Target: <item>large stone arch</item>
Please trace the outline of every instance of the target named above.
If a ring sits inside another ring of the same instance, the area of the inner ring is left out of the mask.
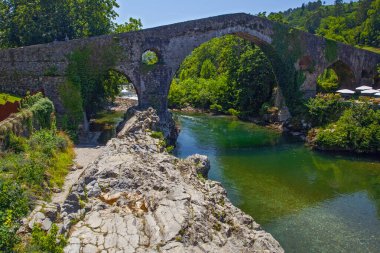
[[[114,67],[129,76],[135,86],[139,97],[139,107],[144,108],[151,106],[157,109],[161,113],[165,114],[167,109],[167,97],[171,81],[182,61],[191,53],[193,49],[210,39],[228,34],[234,34],[249,40],[260,46],[272,64],[274,72],[281,87],[288,106],[294,108],[301,103],[301,98],[316,95],[316,79],[323,69],[340,60],[346,64],[353,71],[356,85],[375,83],[376,65],[380,63],[380,55],[329,40],[262,18],[242,13],[238,13],[191,21],[133,32],[114,35],[108,35],[64,42],[57,42],[14,49],[0,50],[0,91],[5,91],[21,93],[31,90],[38,90],[43,88],[48,96],[53,100],[60,112],[64,112],[59,100],[58,87],[65,79],[65,71],[68,65],[67,55],[76,50],[90,44],[101,50],[107,46],[118,45],[122,50],[119,61]],[[152,49],[159,55],[159,62],[152,68],[147,68],[143,66],[141,59],[143,52]],[[56,72],[54,76],[47,76],[46,72],[52,66],[56,67]]]
[[[153,87],[160,86],[161,90],[156,92],[156,96],[149,96],[153,100],[145,105],[157,104],[157,96],[161,97],[162,104],[156,106],[156,108],[161,108],[161,110],[166,110],[167,106],[167,97],[170,89],[170,85],[180,66],[187,56],[191,54],[195,49],[204,43],[216,38],[226,35],[234,35],[249,41],[260,47],[271,63],[271,64],[276,63],[276,65],[273,69],[274,74],[280,87],[286,85],[286,83],[280,83],[285,79],[282,78],[284,65],[281,64],[281,60],[274,48],[271,46],[272,40],[270,37],[254,29],[238,26],[219,30],[215,30],[197,35],[198,36],[188,35],[174,38],[160,47],[154,49],[159,58],[159,62],[155,68],[146,73],[144,71],[140,71],[140,84],[145,87],[144,91],[150,93],[145,84],[149,83]],[[141,52],[145,52],[147,50],[153,48],[149,45],[147,45],[142,48]],[[279,102],[279,106],[285,106],[283,99],[275,99]]]
[[[186,58],[197,48],[213,39],[222,37],[228,35],[233,35],[243,39],[252,43],[259,47],[267,57],[271,65],[278,87],[277,91],[275,95],[275,102],[276,106],[281,107],[286,107],[286,102],[282,95],[281,87],[284,83],[280,84],[281,79],[280,78],[282,69],[281,66],[283,66],[280,59],[277,55],[276,51],[271,45],[271,38],[261,33],[251,29],[242,29],[239,27],[232,29],[227,29],[202,36],[198,36],[196,40],[192,43],[189,43],[181,47],[181,55],[176,59],[175,64],[173,64],[170,78],[169,83],[168,89],[166,89],[166,95],[168,95],[170,89],[170,85],[173,79],[177,73],[181,65]],[[169,46],[171,47],[178,42],[174,42]]]

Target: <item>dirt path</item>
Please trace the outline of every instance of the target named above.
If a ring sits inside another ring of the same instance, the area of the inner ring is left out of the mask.
[[[58,203],[62,205],[66,198],[72,186],[74,185],[85,170],[87,166],[97,158],[103,151],[104,147],[88,146],[76,146],[75,149],[76,157],[74,161],[78,164],[78,169],[69,172],[65,179],[65,183],[63,187],[61,192],[53,194],[52,199],[52,203]]]
[[[100,132],[91,132],[84,140],[80,140],[81,145],[76,146],[75,149],[76,157],[74,161],[79,165],[77,170],[73,170],[66,176],[64,185],[61,192],[53,194],[52,199],[52,203],[58,203],[62,205],[70,191],[71,187],[74,185],[85,170],[88,165],[92,162],[101,154],[104,149],[104,146],[97,146]],[[114,105],[109,109],[115,111],[127,111],[131,107],[137,105],[137,101],[128,98],[118,97],[115,101]]]

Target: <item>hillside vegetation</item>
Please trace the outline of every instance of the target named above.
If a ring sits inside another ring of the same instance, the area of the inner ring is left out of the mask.
[[[182,108],[188,106],[209,110],[219,113],[225,113],[243,116],[255,116],[260,110],[264,103],[268,101],[271,97],[272,91],[276,83],[270,62],[261,50],[253,44],[245,40],[231,35],[213,39],[194,50],[190,56],[185,59],[175,79],[173,81],[169,95],[169,106],[172,108]]]
[[[285,23],[302,30],[334,40],[356,46],[379,53],[380,41],[380,0],[361,0],[357,2],[343,3],[343,0],[336,0],[334,5],[323,5],[322,0],[307,3],[298,8],[292,9],[282,12],[269,14],[268,18],[275,21]],[[261,16],[265,16],[265,13],[260,13]]]

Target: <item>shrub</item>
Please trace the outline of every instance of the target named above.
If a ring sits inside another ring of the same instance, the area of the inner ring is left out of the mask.
[[[57,225],[53,224],[51,229],[50,232],[46,232],[42,230],[40,226],[34,226],[32,232],[32,240],[31,247],[33,252],[52,253],[63,253],[63,248],[67,245],[67,241],[63,235],[58,235],[58,229]]]
[[[323,74],[318,77],[317,80],[317,87],[318,91],[325,93],[331,92],[335,92],[338,88],[339,86],[339,82],[338,77],[333,69],[326,69],[323,73]]]
[[[11,174],[13,179],[27,186],[39,195],[46,196],[48,192],[42,191],[45,180],[51,185],[62,186],[64,177],[66,174],[74,156],[71,147],[71,143],[69,139],[62,134],[58,134],[53,130],[40,130],[31,135],[29,139],[22,137],[18,137],[19,142],[27,144],[23,148],[24,150],[19,153],[14,153],[8,152],[0,161],[0,170]]]
[[[229,113],[230,115],[238,117],[240,113],[240,112],[232,108],[231,107],[228,111],[228,115]]]
[[[325,149],[352,151],[362,153],[373,153],[380,152],[380,110],[375,111],[370,104],[363,103],[365,104],[357,104],[346,110],[337,122],[328,125],[324,128],[318,130],[313,142],[318,147],[316,148]]]
[[[15,134],[11,133],[9,135],[9,141],[8,146],[7,148],[13,152],[16,153],[18,153],[26,151],[27,147],[27,142],[25,138],[16,136]]]
[[[28,206],[28,199],[24,192],[18,184],[9,180],[7,181],[0,179],[0,252],[12,252],[12,249],[19,240],[17,236],[16,237],[16,232],[19,226],[19,221],[22,217],[26,215],[29,209]]]
[[[30,95],[29,91],[26,96],[21,100],[21,108],[31,108],[36,102],[44,97],[42,93],[40,92],[33,95]]]
[[[162,132],[158,132],[154,131],[151,133],[151,137],[157,139],[163,140],[164,138],[164,136]]]
[[[308,117],[313,126],[320,126],[337,121],[342,114],[342,113],[347,106],[345,105],[344,101],[339,94],[319,94],[314,98],[309,99],[306,105],[308,109]]]
[[[215,113],[219,113],[223,112],[223,107],[221,105],[217,104],[213,104],[210,106],[210,110]]]
[[[61,136],[56,133],[52,130],[42,130],[37,132],[36,132],[32,135],[28,141],[28,143],[31,149],[35,151],[38,151],[47,155],[50,157],[52,157],[56,151],[63,151],[67,148],[68,144],[64,137]]]

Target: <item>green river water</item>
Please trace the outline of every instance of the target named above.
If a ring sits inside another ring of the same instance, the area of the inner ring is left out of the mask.
[[[226,189],[230,200],[237,206],[250,215],[279,241],[286,252],[356,252],[380,252],[380,159],[370,158],[360,158],[354,155],[325,154],[311,151],[301,142],[285,137],[274,131],[227,117],[215,117],[203,115],[177,115],[176,116],[181,128],[175,153],[178,157],[185,157],[197,153],[207,155],[212,163],[208,178],[221,182]]]

